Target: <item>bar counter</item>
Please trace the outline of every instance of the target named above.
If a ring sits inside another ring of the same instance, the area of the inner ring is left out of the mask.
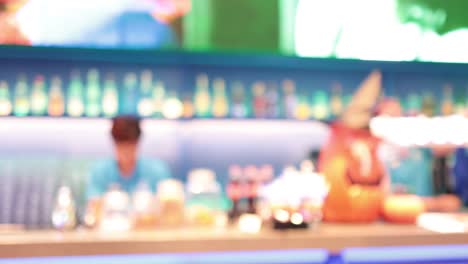
[[[413,225],[393,225],[377,223],[366,225],[352,225],[322,224],[314,230],[303,230],[275,231],[266,228],[258,234],[245,234],[233,229],[218,230],[206,229],[187,229],[136,231],[115,234],[111,233],[100,233],[96,231],[82,230],[69,232],[49,231],[16,231],[0,233],[0,258],[19,257],[69,256],[82,256],[116,254],[146,254],[169,253],[204,252],[260,250],[295,249],[318,248],[327,250],[333,253],[337,253],[346,248],[357,247],[370,247],[393,246],[463,244],[468,244],[468,233],[460,233],[442,234],[429,231]]]

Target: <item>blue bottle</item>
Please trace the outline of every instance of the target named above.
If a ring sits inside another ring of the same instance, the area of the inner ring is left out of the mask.
[[[138,103],[138,96],[139,92],[137,79],[137,75],[134,73],[127,73],[124,77],[123,84],[123,88],[121,91],[121,96],[119,96],[120,101],[119,104],[119,113],[126,115],[137,115],[138,113],[137,109]]]
[[[458,148],[455,152],[455,162],[453,172],[455,179],[455,192],[460,198],[463,202],[465,206],[468,205],[468,148]]]

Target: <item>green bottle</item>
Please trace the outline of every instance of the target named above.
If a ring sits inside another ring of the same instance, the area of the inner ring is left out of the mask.
[[[352,99],[352,95],[348,94],[347,94],[343,96],[344,100],[344,109],[350,106],[348,105],[350,104]]]
[[[467,88],[466,87],[464,97],[461,98],[465,98],[464,107],[463,115],[467,116],[468,118],[468,85]]]
[[[411,115],[415,115],[421,112],[422,102],[420,97],[417,93],[413,92],[409,92],[411,93],[408,93],[406,101],[406,111]]]
[[[468,101],[468,94],[466,94],[466,91],[462,88],[458,89],[453,90],[455,91],[454,98],[455,96],[455,110],[456,114],[460,115],[464,115],[465,113],[465,101]]]
[[[117,115],[118,111],[118,93],[116,84],[115,79],[113,74],[108,74],[105,80],[104,85],[104,89],[102,99],[102,110],[105,117],[113,117]]]
[[[166,95],[165,86],[164,88],[164,83],[158,80],[155,84],[153,91],[153,113],[154,117],[161,118],[163,117],[163,107]]]
[[[0,81],[0,116],[7,116],[11,114],[12,110],[12,106],[9,92],[8,87],[8,83],[5,81]]]
[[[28,87],[27,80],[25,75],[21,74],[22,75],[19,75],[15,89],[14,96],[14,108],[13,112],[15,116],[20,116],[18,117],[26,116],[29,114],[30,110],[30,105],[28,95]]]
[[[82,83],[79,71],[75,70],[71,72],[71,79],[69,85],[68,91],[67,106],[67,112],[69,116],[76,117],[82,116],[84,113],[83,90],[83,83]]]
[[[154,111],[154,106],[152,98],[152,90],[151,92],[153,80],[152,79],[152,73],[150,70],[146,70],[141,73],[140,84],[140,96],[138,104],[138,111],[139,115],[145,117],[152,116]]]
[[[207,75],[205,74],[199,74],[196,78],[196,85],[194,99],[194,104],[196,116],[202,118],[211,116],[211,98],[209,88],[209,80]]]
[[[101,95],[99,79],[99,73],[97,69],[92,69],[88,71],[87,78],[86,101],[85,113],[89,117],[98,117],[101,112]]]
[[[138,85],[138,79],[136,73],[129,72],[124,75],[124,82],[122,91],[122,95],[118,97],[120,97],[119,108],[119,114],[134,115],[138,114],[138,97],[139,92]]]
[[[44,81],[44,77],[40,75],[38,75],[34,80],[32,88],[31,97],[31,111],[32,115],[38,116],[42,116],[47,114],[48,101],[48,97],[46,91],[45,83]]]
[[[312,109],[313,117],[318,120],[323,120],[328,118],[329,117],[329,113],[328,104],[329,100],[328,96],[326,92],[322,90],[316,90],[313,97]]]

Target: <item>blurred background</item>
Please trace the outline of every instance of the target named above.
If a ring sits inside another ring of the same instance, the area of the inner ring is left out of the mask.
[[[354,208],[339,207],[339,213],[363,217],[377,215],[374,220],[389,222],[377,231],[385,246],[389,233],[396,234],[387,224],[401,221],[410,225],[400,229],[419,235],[417,216],[428,217],[426,229],[437,229],[436,234],[447,232],[464,233],[468,230],[464,206],[468,205],[468,23],[467,0],[78,0],[0,0],[0,231],[18,227],[26,237],[29,230],[57,228],[51,219],[63,189],[73,202],[73,229],[85,228],[87,178],[94,163],[113,156],[114,148],[109,132],[112,118],[118,115],[134,115],[142,118],[143,135],[140,149],[142,156],[165,161],[178,183],[188,189],[188,175],[199,168],[207,169],[218,189],[209,196],[233,204],[236,198],[230,197],[229,190],[237,179],[236,168],[244,181],[262,184],[285,180],[276,191],[289,201],[289,195],[300,193],[298,186],[307,194],[319,196],[328,187],[318,184],[309,190],[288,173],[320,179],[327,176],[318,170],[320,151],[336,148],[333,140],[339,141],[346,153],[333,154],[347,156],[347,146],[363,135],[354,132],[372,132],[381,139],[378,151],[372,148],[372,162],[381,164],[390,180],[390,193],[398,197],[388,207],[403,211],[403,220],[379,215],[378,209],[371,207],[366,184],[356,184],[365,191],[356,192],[354,184],[343,192],[334,190],[332,194],[348,193],[338,202]],[[359,119],[365,115],[362,127],[339,134],[341,122],[348,117]],[[373,220],[357,229],[352,224],[347,238],[374,233]],[[311,226],[322,220],[322,206],[326,197],[313,197],[321,201],[314,208]],[[213,220],[200,226],[212,228],[220,210],[209,210],[204,216]],[[368,103],[360,112],[347,112],[355,101]],[[331,224],[331,234],[345,233],[341,225]],[[366,80],[375,69],[379,80],[366,85]],[[445,222],[435,221],[431,212],[441,213]],[[421,209],[422,201],[429,203],[437,209]],[[355,164],[365,163],[369,157],[359,157]],[[427,249],[423,248],[418,254],[423,260]],[[268,174],[266,182],[261,181],[262,173]],[[160,231],[166,228],[155,225],[150,227]],[[357,256],[368,258],[368,250]],[[449,243],[465,243],[463,238]],[[383,262],[390,255],[380,254]],[[361,95],[351,104],[357,92]],[[289,180],[292,186],[282,188]],[[400,246],[399,238],[392,243]]]

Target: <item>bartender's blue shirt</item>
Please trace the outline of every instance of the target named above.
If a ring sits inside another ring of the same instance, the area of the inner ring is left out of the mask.
[[[123,190],[130,194],[134,192],[140,183],[145,183],[154,194],[156,191],[157,185],[160,181],[171,177],[170,170],[168,166],[163,162],[159,160],[147,159],[139,159],[137,162],[136,167],[133,173],[130,177],[124,177],[120,174],[117,162],[113,159],[109,159],[100,162],[92,169],[88,179],[86,193],[87,199],[97,198],[103,196],[109,189],[111,185],[116,184]]]

